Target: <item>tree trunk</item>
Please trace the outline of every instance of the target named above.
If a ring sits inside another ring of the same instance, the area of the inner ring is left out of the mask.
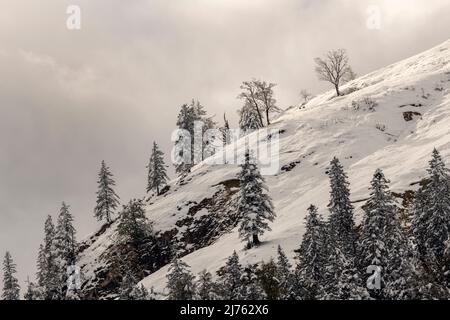
[[[259,245],[260,243],[260,241],[258,237],[258,234],[253,234],[253,239],[252,241],[254,246]]]
[[[159,186],[156,186],[157,195],[159,196],[160,195]]]
[[[335,85],[336,92],[338,97],[340,96],[339,86],[340,85],[336,84]]]
[[[269,117],[269,109],[266,109],[266,114],[267,122],[267,126],[271,125],[270,124]]]

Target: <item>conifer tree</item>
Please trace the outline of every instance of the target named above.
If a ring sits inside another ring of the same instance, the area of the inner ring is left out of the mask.
[[[416,198],[415,215],[413,223],[414,234],[417,240],[421,260],[424,265],[426,271],[434,278],[433,285],[443,285],[448,289],[438,290],[433,290],[439,295],[434,298],[442,298],[442,291],[448,290],[450,273],[449,261],[450,217],[450,176],[449,171],[438,151],[434,149],[432,154],[432,158],[429,163],[427,184],[420,189]]]
[[[3,283],[2,300],[20,300],[20,287],[17,279],[15,275],[17,271],[16,270],[16,264],[14,263],[10,253],[7,251],[4,257],[3,264]]]
[[[301,290],[297,295],[303,298],[309,300],[317,299],[321,293],[320,291],[325,282],[325,271],[324,267],[327,262],[327,255],[326,248],[324,223],[318,214],[317,209],[313,204],[308,209],[308,214],[305,219],[306,221],[306,230],[300,247],[297,251],[298,255],[298,263],[296,269],[296,277],[299,284],[298,288]]]
[[[346,259],[351,261],[355,256],[355,245],[357,237],[355,229],[353,213],[353,207],[350,201],[350,196],[349,183],[347,180],[347,176],[343,169],[343,168],[338,159],[336,157],[331,161],[328,173],[330,180],[330,185],[331,189],[330,194],[330,202],[328,206],[330,213],[329,223],[330,231],[330,235],[334,244],[337,245],[340,251],[347,256]]]
[[[68,267],[75,265],[77,245],[75,229],[73,225],[73,218],[69,210],[69,206],[63,202],[58,216],[54,241],[54,246],[56,254],[56,260],[58,268],[57,284],[57,299],[64,299],[65,297],[67,286],[66,286],[68,275]]]
[[[27,278],[26,284],[27,282],[27,287],[26,291],[24,295],[24,299],[27,300],[31,301],[32,300],[39,300],[39,296],[40,296],[35,284],[28,279],[30,278]]]
[[[205,270],[202,270],[198,275],[196,285],[197,290],[196,291],[196,299],[201,300],[216,300],[217,298],[217,291],[218,289],[214,281],[213,281],[211,273],[210,273]]]
[[[280,299],[283,300],[292,299],[293,295],[292,288],[293,288],[294,276],[292,272],[292,266],[283,250],[279,244],[277,252],[277,277],[279,285],[280,293]]]
[[[39,291],[42,295],[42,299],[49,300],[55,299],[58,291],[59,280],[58,282],[59,273],[56,253],[55,240],[55,228],[51,216],[48,214],[44,227],[44,244],[39,247],[37,266],[37,282],[39,289]]]
[[[238,300],[242,299],[242,287],[243,285],[242,280],[243,270],[241,265],[239,261],[239,257],[235,250],[232,255],[228,259],[226,265],[218,271],[219,280],[218,282],[220,290],[221,299],[226,300]]]
[[[387,241],[389,241],[387,231],[386,233],[387,219],[388,215],[393,217],[396,213],[396,209],[388,189],[387,181],[379,168],[375,173],[371,182],[371,190],[370,197],[366,204],[364,209],[365,213],[361,227],[361,232],[359,254],[359,263],[361,266],[361,273],[367,281],[370,276],[373,280],[373,288],[369,288],[369,292],[373,298],[387,298],[385,288],[386,284],[388,260],[388,248]]]
[[[239,229],[239,235],[242,240],[247,241],[247,247],[250,248],[260,243],[259,236],[265,232],[271,230],[267,222],[273,222],[275,215],[271,199],[267,193],[267,187],[264,180],[259,171],[255,161],[250,155],[248,149],[245,154],[245,162],[241,165],[240,180],[240,193],[238,207],[238,213],[242,218]]]
[[[107,167],[105,161],[101,161],[101,168],[99,174],[98,184],[97,199],[97,203],[95,209],[95,217],[100,221],[105,219],[108,224],[112,221],[112,216],[115,210],[119,204],[119,197],[114,190],[115,182],[112,174],[109,167]]]
[[[164,152],[160,151],[158,146],[155,141],[153,144],[152,153],[147,167],[148,169],[148,176],[147,193],[152,190],[156,190],[156,194],[159,195],[162,187],[167,184],[168,177],[166,171],[166,166],[164,162]]]
[[[145,210],[143,202],[141,199],[131,199],[128,204],[123,206],[123,209],[120,216],[120,220],[118,225],[118,229],[119,235],[127,241],[137,244],[142,243],[143,240],[152,233],[152,224],[148,220],[145,214]]]
[[[262,300],[265,298],[265,294],[263,288],[262,288],[256,273],[257,265],[253,265],[249,264],[243,270],[242,278],[241,279],[242,283],[241,292],[241,300]]]
[[[169,268],[169,272],[167,275],[167,287],[169,292],[168,296],[169,300],[193,300],[195,293],[194,279],[195,279],[190,270],[190,267],[186,263],[179,259],[175,258]]]
[[[221,131],[222,135],[222,141],[224,146],[225,146],[231,143],[230,128],[229,123],[226,117],[226,115],[224,112],[224,124],[220,131]]]
[[[273,259],[271,259],[266,263],[262,263],[260,267],[257,271],[258,277],[258,285],[261,286],[264,292],[264,296],[269,300],[283,300],[282,293],[283,295],[281,284],[283,278],[287,275],[280,272],[277,265]]]
[[[194,109],[186,104],[183,104],[180,111],[178,115],[177,124],[178,128],[184,132],[178,136],[175,142],[176,172],[180,177],[184,176],[189,173],[193,165],[193,156],[194,152],[193,148],[194,130],[194,122],[196,119]]]

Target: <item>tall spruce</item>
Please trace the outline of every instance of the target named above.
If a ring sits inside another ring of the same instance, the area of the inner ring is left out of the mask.
[[[256,164],[256,160],[252,158],[248,149],[245,154],[245,160],[241,167],[241,171],[239,176],[240,182],[240,192],[238,206],[238,214],[242,217],[240,222],[239,233],[240,238],[247,242],[247,247],[250,248],[260,243],[259,236],[265,232],[271,230],[268,223],[273,221],[275,217],[272,201],[267,193],[268,189],[263,178],[260,173]]]
[[[450,244],[450,176],[449,171],[438,151],[434,149],[432,154],[432,158],[429,164],[427,182],[418,193],[415,210],[415,215],[413,225],[414,234],[417,240],[419,248],[419,252],[426,271],[432,275],[436,284],[443,284],[449,291],[450,283],[450,252],[449,248]]]
[[[297,292],[297,296],[309,300],[317,299],[320,295],[320,291],[323,287],[325,283],[325,267],[327,260],[327,256],[325,236],[326,229],[325,231],[324,223],[318,214],[317,209],[313,204],[308,209],[308,214],[305,219],[306,221],[306,230],[300,247],[297,251],[297,255],[298,263],[296,269],[296,278],[298,282],[298,288],[301,292]]]
[[[55,235],[56,231],[53,222],[52,217],[48,215],[44,225],[44,243],[39,247],[37,263],[37,284],[42,295],[42,299],[49,300],[56,299],[58,291],[58,284],[59,286],[58,276],[59,272],[57,258],[57,254],[55,244]]]
[[[77,247],[76,236],[76,231],[73,225],[73,217],[69,210],[69,206],[64,202],[63,202],[58,216],[54,241],[54,245],[56,254],[56,260],[58,268],[57,287],[58,292],[57,295],[57,299],[64,299],[67,290],[68,268],[75,264]]]
[[[13,261],[11,254],[7,251],[4,257],[3,264],[3,283],[2,300],[20,300],[20,287],[17,279],[15,275],[17,272],[16,265]]]
[[[218,283],[220,290],[220,295],[221,299],[226,300],[242,300],[242,290],[243,284],[242,279],[243,273],[243,269],[239,261],[239,257],[235,250],[232,255],[228,259],[226,263],[217,273],[219,277]]]
[[[99,221],[104,220],[109,224],[116,209],[119,204],[119,197],[114,190],[115,182],[112,174],[109,167],[108,168],[104,160],[101,163],[101,168],[98,176],[98,180],[97,203],[94,212],[96,217]]]
[[[241,281],[242,281],[241,296],[241,300],[262,300],[266,298],[266,296],[259,279],[257,275],[257,265],[253,264],[249,264],[244,267],[242,276]]]
[[[355,255],[355,245],[357,237],[354,220],[353,211],[353,207],[350,201],[350,194],[348,178],[342,166],[336,157],[331,161],[328,173],[330,180],[330,202],[328,206],[330,213],[329,223],[330,231],[330,236],[334,244],[338,246],[339,250],[345,255],[348,260],[354,259]]]
[[[366,281],[372,282],[369,288],[369,292],[372,298],[387,298],[385,287],[388,275],[387,271],[388,261],[388,236],[386,228],[387,224],[387,217],[396,215],[396,208],[388,189],[388,181],[386,180],[382,171],[378,169],[375,173],[371,182],[371,191],[369,199],[364,207],[365,215],[361,227],[361,234],[359,246],[359,264],[361,267],[361,274]]]
[[[169,268],[169,272],[167,276],[168,299],[171,300],[193,300],[195,295],[195,286],[194,282],[195,278],[193,274],[191,273],[189,265],[180,259],[175,258]]]
[[[155,189],[157,195],[159,195],[162,187],[167,184],[168,177],[166,170],[166,166],[164,162],[164,154],[159,148],[156,142],[153,143],[152,153],[147,167],[148,169],[148,174],[147,193]]]
[[[213,280],[212,275],[211,273],[205,270],[204,270],[199,273],[197,277],[196,288],[196,300],[215,300],[218,298],[217,293],[218,289],[216,284]]]
[[[292,266],[281,246],[279,244],[277,251],[277,279],[279,284],[280,296],[280,300],[292,299],[293,295],[292,288],[293,288],[294,276],[292,272]]]

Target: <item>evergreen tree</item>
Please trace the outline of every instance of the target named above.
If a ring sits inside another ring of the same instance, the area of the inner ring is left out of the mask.
[[[296,269],[296,276],[298,283],[298,288],[300,291],[296,295],[308,300],[316,299],[320,296],[320,291],[325,282],[325,271],[324,267],[327,261],[327,255],[326,248],[324,223],[317,212],[317,208],[312,204],[308,209],[308,214],[305,219],[306,221],[306,230],[300,247],[297,251],[298,255],[298,263]]]
[[[169,272],[167,275],[167,287],[169,292],[168,296],[169,300],[193,300],[195,293],[194,279],[195,279],[190,270],[190,267],[186,263],[176,257],[169,268]]]
[[[196,119],[195,113],[192,107],[190,107],[186,104],[183,104],[179,113],[177,121],[177,125],[180,130],[183,130],[183,134],[179,134],[175,142],[176,173],[183,176],[189,173],[193,165],[193,154],[194,122]],[[188,134],[190,136],[185,136]]]
[[[280,272],[277,265],[273,259],[271,259],[266,263],[262,263],[257,273],[258,275],[258,285],[263,289],[265,298],[269,300],[281,300],[285,299],[282,295],[286,292],[282,292],[282,279],[287,275]]]
[[[113,176],[109,169],[106,165],[105,161],[102,161],[100,170],[99,175],[97,197],[97,203],[95,209],[95,217],[100,221],[105,219],[107,223],[111,223],[111,217],[113,214],[119,203],[119,196],[115,192],[113,188],[115,185],[115,181],[113,180]]]
[[[365,214],[361,227],[361,233],[359,253],[359,261],[361,268],[361,273],[366,280],[374,280],[374,287],[368,290],[372,298],[386,298],[387,296],[385,291],[386,279],[388,275],[387,271],[388,259],[388,250],[387,241],[393,240],[387,238],[388,235],[386,231],[387,221],[387,216],[394,216],[396,213],[396,209],[388,189],[388,182],[385,178],[381,170],[378,169],[375,173],[371,182],[371,190],[370,197],[364,208]]]
[[[17,279],[15,276],[16,272],[16,266],[12,259],[11,254],[7,251],[4,258],[3,263],[3,285],[2,298],[5,300],[19,300],[20,298],[19,293],[20,295],[20,287]]]
[[[77,245],[75,234],[76,232],[73,223],[73,217],[69,211],[69,207],[63,201],[57,221],[57,223],[54,241],[54,246],[56,254],[56,260],[58,269],[57,282],[58,283],[57,288],[58,292],[56,296],[57,299],[64,299],[66,294],[68,273],[68,267],[75,265]]]
[[[152,225],[148,220],[145,214],[145,210],[143,202],[141,199],[131,199],[128,204],[124,206],[120,216],[120,220],[118,226],[118,231],[119,235],[127,241],[137,244],[142,243],[145,238],[149,236],[152,232]]]
[[[199,300],[216,300],[217,298],[217,291],[218,289],[214,281],[213,281],[211,273],[210,273],[205,270],[202,270],[198,275],[196,285],[197,290],[196,291],[196,299]]]
[[[419,245],[419,252],[426,271],[430,273],[434,278],[434,283],[439,284],[444,284],[447,288],[447,292],[450,285],[449,280],[450,269],[449,265],[448,250],[450,235],[450,175],[438,151],[434,148],[428,171],[428,183],[419,191],[416,204],[414,221],[413,226],[415,236]]]
[[[115,268],[118,268],[120,273],[131,273],[135,278],[140,279],[144,277],[144,270],[149,268],[149,247],[153,242],[153,236],[152,223],[146,218],[144,204],[141,199],[131,199],[127,205],[124,205],[120,215],[118,227],[118,253],[114,261]]]
[[[253,265],[249,264],[243,270],[243,274],[241,279],[242,283],[241,292],[241,300],[262,300],[265,298],[265,294],[263,288],[262,288],[256,273],[257,265]]]
[[[221,299],[226,300],[238,300],[242,299],[242,288],[243,284],[242,280],[243,270],[238,256],[235,250],[232,255],[228,259],[226,265],[220,269],[219,268],[218,274],[219,278],[218,282],[220,290]]]
[[[272,202],[269,196],[265,191],[267,191],[267,186],[256,165],[255,160],[251,159],[250,152],[247,150],[245,154],[245,161],[241,166],[241,172],[239,177],[240,181],[240,193],[238,207],[238,213],[242,218],[239,229],[239,234],[241,239],[247,242],[247,247],[250,248],[260,243],[259,236],[263,234],[266,230],[271,231],[268,223],[273,221],[275,217]]]
[[[226,117],[226,115],[224,112],[224,126],[221,128],[222,138],[223,145],[225,146],[231,143],[230,128],[229,123]]]
[[[351,261],[355,256],[355,244],[357,239],[357,235],[355,229],[353,213],[353,207],[350,201],[350,196],[349,183],[347,180],[347,176],[343,169],[343,168],[336,156],[331,162],[328,173],[330,180],[330,185],[331,189],[330,194],[330,202],[328,206],[330,213],[329,225],[330,229],[330,235],[334,244],[337,245],[340,251],[347,256],[346,259]]]
[[[24,299],[27,300],[40,300],[40,293],[38,289],[34,283],[32,281],[31,283],[28,277],[26,282],[27,284],[27,289],[24,295]]]
[[[168,177],[166,171],[166,166],[164,162],[164,152],[160,151],[158,146],[155,141],[153,144],[152,153],[147,167],[148,169],[148,176],[147,193],[152,190],[156,190],[156,194],[160,196],[160,191],[163,186],[167,184]]]
[[[58,292],[58,287],[59,283],[58,278],[58,267],[55,243],[55,228],[51,216],[48,214],[44,227],[44,244],[39,247],[37,266],[37,282],[39,289],[39,291],[42,295],[42,299],[49,300],[55,299]]]
[[[277,277],[279,285],[280,295],[280,299],[282,300],[293,299],[293,293],[292,291],[293,287],[294,277],[292,273],[292,266],[283,250],[279,244],[277,252]]]

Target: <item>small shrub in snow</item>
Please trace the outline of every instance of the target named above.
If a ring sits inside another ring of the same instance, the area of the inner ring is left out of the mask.
[[[365,97],[360,100],[355,101],[354,99],[351,104],[353,109],[353,110],[358,111],[360,110],[365,111],[375,111],[375,109],[378,105],[377,102],[370,97]]]

